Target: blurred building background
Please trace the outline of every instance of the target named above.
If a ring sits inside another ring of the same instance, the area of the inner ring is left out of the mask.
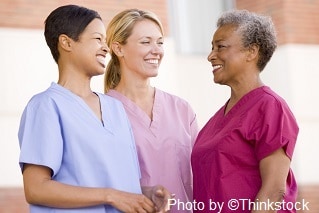
[[[318,90],[319,72],[318,64],[319,58],[319,0],[162,0],[12,0],[0,0],[0,74],[2,81],[0,85],[0,199],[0,212],[4,213],[21,212],[28,212],[27,205],[23,197],[22,177],[18,164],[19,150],[17,134],[21,113],[30,98],[35,94],[46,89],[52,81],[57,81],[57,67],[45,42],[43,34],[44,20],[51,11],[57,7],[66,4],[79,4],[97,10],[101,15],[106,25],[115,14],[124,9],[135,8],[150,10],[156,13],[162,21],[165,29],[165,56],[162,63],[159,76],[152,81],[154,85],[164,90],[182,97],[190,102],[197,114],[200,126],[203,126],[206,122],[228,99],[230,92],[228,87],[213,84],[212,68],[206,59],[211,47],[211,41],[217,19],[222,11],[234,8],[244,9],[269,15],[273,18],[278,34],[279,47],[262,74],[263,81],[267,84],[287,101],[298,121],[300,128],[300,132],[292,164],[300,189],[299,198],[309,202],[309,211],[298,211],[300,212],[319,213],[319,94]],[[103,75],[92,80],[92,88],[99,92],[103,92]]]

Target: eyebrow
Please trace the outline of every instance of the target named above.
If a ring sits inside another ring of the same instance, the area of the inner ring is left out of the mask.
[[[105,35],[99,32],[94,32],[91,34],[98,34],[102,36],[103,38],[104,36]]]
[[[142,39],[146,38],[149,39],[153,39],[153,37],[149,36],[143,36],[139,38],[139,40]],[[156,38],[159,39],[163,39],[163,37],[158,37],[160,38]]]
[[[217,43],[224,41],[224,39],[219,39],[214,42]],[[213,43],[213,42],[212,41],[212,43]]]

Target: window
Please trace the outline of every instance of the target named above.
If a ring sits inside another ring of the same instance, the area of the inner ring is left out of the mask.
[[[234,0],[168,0],[169,16],[170,29],[171,35],[174,41],[176,51],[181,54],[208,54],[211,48],[210,43],[211,45],[212,36],[216,28],[216,22],[222,11],[234,8]]]

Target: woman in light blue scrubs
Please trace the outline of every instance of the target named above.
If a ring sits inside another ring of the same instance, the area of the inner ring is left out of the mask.
[[[99,14],[95,11],[74,5],[66,5],[55,9],[47,18],[45,24],[45,38],[59,69],[59,78],[57,83],[52,83],[48,89],[32,97],[25,109],[22,116],[18,135],[21,150],[19,162],[22,170],[26,200],[30,203],[30,212],[87,212],[151,212],[163,210],[167,200],[170,196],[167,190],[161,186],[141,187],[139,182],[140,174],[135,145],[130,124],[121,103],[115,99],[97,92],[93,92],[90,87],[90,81],[93,76],[104,74],[106,66],[106,55],[109,50],[105,42],[106,38],[106,30]]]

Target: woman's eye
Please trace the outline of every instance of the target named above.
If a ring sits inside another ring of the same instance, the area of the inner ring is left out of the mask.
[[[215,45],[217,46],[212,46],[212,49],[210,50],[214,51],[216,49],[217,52],[221,51],[227,47],[228,46],[222,45]]]
[[[226,47],[227,46],[222,45],[218,45],[218,49],[222,49]]]
[[[145,44],[149,44],[151,42],[147,41],[143,41],[140,43]]]

